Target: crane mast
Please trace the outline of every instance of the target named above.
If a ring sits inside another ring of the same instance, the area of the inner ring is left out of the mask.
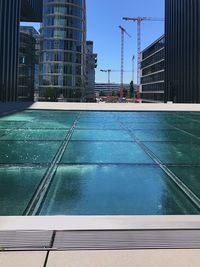
[[[130,37],[131,37],[127,32],[122,26],[119,26],[119,27],[121,31],[121,71],[120,82],[121,80],[120,85],[120,98],[123,98],[124,90],[124,46],[125,34]]]
[[[161,18],[145,17],[136,17],[132,18],[128,17],[123,17],[123,20],[130,21],[138,22],[137,23],[137,90],[138,94],[137,98],[140,98],[141,89],[140,84],[140,76],[141,58],[141,22],[144,21],[163,21],[165,20]]]

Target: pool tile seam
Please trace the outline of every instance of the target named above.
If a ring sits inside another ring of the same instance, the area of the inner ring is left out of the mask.
[[[1,138],[8,135],[12,133],[13,131],[18,130],[21,128],[19,127],[14,128],[16,127],[12,128],[10,128],[4,129],[0,128],[3,130],[7,130],[5,131],[9,130],[7,131],[9,132],[2,135],[0,135],[0,138]],[[24,124],[21,124],[24,125],[28,122],[24,122]],[[0,141],[1,141],[2,140],[0,140]],[[21,125],[20,125],[20,126],[21,126]]]
[[[43,200],[44,199],[55,176],[56,171],[58,167],[58,163],[59,163],[65,151],[71,137],[78,121],[80,114],[80,112],[75,119],[73,124],[69,131],[67,132],[66,137],[61,144],[50,165],[48,169],[47,170],[46,174],[43,178],[42,183],[40,186],[32,199],[31,203],[29,203],[26,209],[25,214],[26,215],[36,215],[41,207]]]
[[[141,145],[144,146],[144,150],[146,150],[149,155],[158,165],[167,175],[177,186],[190,200],[197,208],[200,212],[200,200],[198,196],[183,182],[180,179],[176,174],[169,169],[167,165],[160,160],[152,151],[141,142]]]
[[[186,134],[190,136],[199,140],[200,140],[200,137],[197,136],[187,131],[189,129],[180,129],[179,127],[172,125],[168,123],[166,123],[172,127],[174,128],[172,129],[178,130],[178,131]]]
[[[97,163],[87,162],[79,163],[75,162],[71,162],[69,163],[61,163],[57,164],[59,168],[59,166],[70,166],[72,165],[77,166],[81,166],[85,165],[87,166],[91,165],[98,166],[138,166],[156,166],[159,164],[155,163],[119,163],[115,162],[109,163]],[[32,164],[26,163],[28,164],[22,163],[17,163],[11,164],[5,163],[0,163],[0,169],[12,167],[19,168],[34,168],[32,167],[41,168],[43,167],[48,169],[49,163],[40,163],[42,164],[34,163],[30,163]],[[166,163],[168,164],[164,164],[168,167],[189,167],[200,168],[200,164],[180,164]]]
[[[181,116],[178,114],[176,114],[176,117],[183,119],[187,119],[189,121],[193,121],[199,123],[200,123],[199,121],[190,117],[191,118],[186,118],[182,116]]]

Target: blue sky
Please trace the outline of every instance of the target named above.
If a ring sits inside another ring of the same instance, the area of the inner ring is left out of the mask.
[[[108,69],[120,70],[120,31],[118,26],[122,25],[132,37],[131,40],[129,37],[125,37],[125,70],[132,70],[132,56],[137,53],[137,48],[136,43],[137,39],[136,28],[136,23],[123,21],[122,17],[126,16],[131,17],[143,16],[152,17],[164,18],[164,0],[91,0],[87,0],[87,40],[94,40],[94,50],[98,55],[98,67],[96,71],[96,82],[107,82],[107,75],[100,72],[100,69]],[[152,22],[147,21],[142,23],[142,48],[144,48],[164,33],[164,22]],[[111,82],[120,82],[120,73],[115,72],[111,74]],[[129,83],[133,74],[125,72],[124,77],[125,82]],[[34,24],[35,28],[39,28],[39,24]],[[136,62],[135,64],[135,71],[136,69]],[[135,81],[136,79],[136,72],[135,74]]]

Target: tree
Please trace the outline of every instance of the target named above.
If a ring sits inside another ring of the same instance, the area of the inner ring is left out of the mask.
[[[134,98],[134,88],[133,81],[131,81],[130,84],[130,98]]]
[[[114,91],[112,91],[112,96],[116,96],[116,92]]]
[[[128,91],[129,90],[125,89],[123,91],[123,96],[126,97],[128,96]]]
[[[55,89],[51,87],[47,89],[45,93],[45,99],[48,101],[56,101],[55,90]]]
[[[105,92],[104,91],[100,91],[99,96],[105,96]]]

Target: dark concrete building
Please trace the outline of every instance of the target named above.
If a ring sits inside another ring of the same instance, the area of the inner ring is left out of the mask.
[[[0,101],[16,101],[18,96],[17,80],[18,72],[18,64],[19,42],[19,27],[20,21],[42,21],[42,0],[0,0]]]
[[[141,98],[146,102],[163,102],[164,100],[164,87],[165,81],[164,83],[165,65],[165,39],[164,35],[155,41],[142,51],[141,55],[142,59],[141,64]]]
[[[95,93],[95,70],[97,67],[97,54],[93,52],[93,41],[87,41],[86,44],[87,51],[86,56],[86,85],[85,83],[86,91],[86,101],[89,102],[94,102],[96,98]]]
[[[200,103],[200,0],[165,0],[166,10],[166,74],[165,78],[166,82],[165,95],[165,101],[172,101],[178,103]]]
[[[19,60],[18,81],[18,100],[23,101],[34,101],[34,83],[35,73],[36,57],[36,40],[34,36],[34,30],[37,32],[34,28],[30,29],[29,28],[31,27],[20,27],[20,41],[19,56]]]
[[[39,92],[39,64],[40,46],[40,33],[32,26],[20,26],[20,32],[24,32],[30,35],[34,38],[35,44],[35,46],[33,50],[35,50],[34,63],[34,87],[35,101],[37,101]]]
[[[43,0],[21,0],[21,21],[32,22],[41,22],[42,20],[42,10]]]

